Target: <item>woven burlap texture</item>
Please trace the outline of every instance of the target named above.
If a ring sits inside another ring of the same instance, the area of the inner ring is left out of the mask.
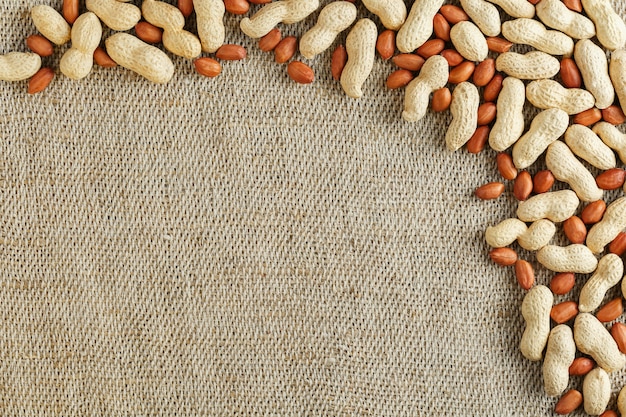
[[[309,86],[295,85],[270,53],[264,53],[238,30],[239,17],[227,16],[227,42],[242,44],[249,50],[246,61],[223,63],[223,74],[212,80],[195,74],[191,61],[173,57],[177,73],[168,85],[154,85],[127,70],[95,68],[87,78],[76,82],[58,74],[49,89],[39,95],[26,95],[27,82],[0,82],[0,416],[405,416],[549,416],[556,400],[545,396],[541,381],[541,365],[523,359],[517,348],[524,325],[519,310],[524,293],[516,283],[512,269],[494,266],[488,259],[483,229],[513,215],[516,205],[510,189],[498,201],[477,201],[472,190],[498,178],[493,150],[476,155],[446,151],[443,137],[451,115],[429,113],[420,123],[402,121],[403,90],[389,91],[383,85],[394,64],[377,59],[360,100],[348,99],[329,74],[330,50],[308,62],[316,71],[316,82]],[[0,0],[0,53],[25,49],[24,38],[36,32],[27,13],[36,3],[61,7],[57,0]],[[300,35],[316,21],[316,13],[300,24],[280,27],[285,35]],[[547,284],[550,274],[538,267],[531,254],[520,252],[537,267],[538,281]],[[56,66],[65,46],[43,64]],[[620,373],[614,377],[614,395],[624,382]],[[571,387],[580,387],[581,379],[572,379]],[[360,4],[359,16],[369,16]]]

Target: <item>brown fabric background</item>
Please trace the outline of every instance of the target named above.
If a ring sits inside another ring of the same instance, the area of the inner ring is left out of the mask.
[[[190,61],[175,57],[176,75],[168,85],[156,86],[123,69],[95,68],[89,77],[76,83],[59,74],[49,89],[35,97],[26,94],[27,82],[0,82],[0,415],[9,416],[423,416],[443,413],[456,416],[551,415],[555,400],[544,395],[539,364],[525,361],[516,349],[524,326],[518,310],[523,296],[510,268],[497,267],[488,261],[483,229],[513,214],[516,204],[510,191],[497,201],[480,202],[471,194],[478,185],[498,179],[493,150],[477,155],[447,152],[442,139],[451,116],[431,113],[420,123],[408,124],[400,118],[404,92],[385,90],[384,81],[394,66],[378,59],[361,100],[348,99],[329,75],[330,51],[308,62],[316,69],[317,81],[308,87],[290,82],[285,69],[238,31],[238,17],[227,17],[227,42],[246,45],[249,59],[224,63],[222,76],[211,80],[195,75]],[[61,5],[54,0],[0,0],[0,53],[25,49],[24,38],[35,31],[27,12],[35,4]],[[285,33],[300,35],[317,20],[315,14],[301,24],[282,28]],[[54,59],[45,59],[45,65],[56,65],[64,48],[58,48]],[[538,267],[538,281],[547,284],[550,274]],[[624,384],[624,377],[615,375],[614,394]],[[624,4],[613,1],[625,16]]]

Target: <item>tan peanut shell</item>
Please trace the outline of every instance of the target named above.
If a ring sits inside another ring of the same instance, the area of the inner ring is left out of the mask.
[[[561,55],[572,54],[574,47],[574,42],[570,37],[561,32],[553,30],[547,30],[545,26],[537,20],[525,18],[520,18],[502,23],[502,33],[505,38],[513,43],[529,45],[540,51],[553,55]]]
[[[444,0],[422,0],[415,1],[404,24],[399,30],[396,37],[396,44],[400,52],[407,53],[411,52],[418,48],[427,41],[433,32],[433,21],[434,17],[444,3]]]
[[[615,93],[608,71],[608,64],[604,50],[588,39],[584,39],[577,41],[574,52],[574,59],[581,73],[586,88],[596,99],[596,107],[603,110],[613,104]]]
[[[490,226],[486,229],[485,236],[487,242],[491,247],[500,248],[508,246],[517,240],[519,236],[525,233],[528,229],[525,223],[516,218],[509,218],[494,226]]]
[[[269,3],[264,6],[250,18],[246,17],[241,20],[240,25],[241,30],[248,36],[252,38],[260,38],[268,33],[281,22],[287,24],[292,24],[303,20],[319,8],[319,0],[280,0]]]
[[[575,192],[571,190],[562,190],[558,191],[548,192],[536,195],[525,201],[519,203],[517,211],[517,217],[524,222],[533,222],[544,218],[556,223],[562,222],[569,218],[575,214],[579,204],[579,200]]]
[[[148,44],[133,36],[126,33],[118,33],[107,38],[105,42],[107,51],[111,57],[117,64],[133,71],[155,83],[167,83],[172,77],[174,73],[174,65],[168,56],[161,50]]]
[[[362,87],[372,70],[375,57],[375,48],[377,37],[377,29],[375,23],[369,19],[365,18],[360,20],[353,26],[346,39],[346,48],[348,59],[341,75],[340,82],[344,91],[349,97],[358,98],[363,95]]]
[[[565,134],[565,141],[573,153],[579,157],[585,160],[593,166],[602,170],[607,170],[616,167],[616,162],[615,153],[589,128],[585,126],[577,124],[573,124],[567,130]]]
[[[0,80],[5,81],[21,81],[30,78],[38,72],[42,64],[41,57],[37,54],[26,52],[11,52],[5,55],[0,55]]]
[[[590,415],[600,415],[606,410],[611,396],[611,384],[609,376],[605,370],[601,368],[595,368],[584,377],[582,394],[583,392],[584,408],[585,412]]]
[[[489,51],[486,39],[480,30],[474,23],[467,21],[462,21],[452,26],[450,33],[450,37],[453,44],[457,51],[466,59],[470,61],[483,61],[487,56]]]
[[[62,15],[58,11],[47,5],[36,5],[31,10],[31,16],[33,23],[39,32],[50,41],[58,45],[62,45],[68,42],[71,36],[71,30],[70,26]]]
[[[622,162],[626,164],[626,134],[622,133],[616,126],[606,122],[599,122],[593,126],[592,131],[610,148],[617,152]]]
[[[596,317],[589,313],[581,313],[575,318],[574,331],[574,338],[578,349],[583,353],[591,356],[601,368],[608,372],[613,372],[622,369],[625,364],[625,360],[624,356],[619,350],[615,341],[605,327]]]
[[[102,27],[100,21],[96,15],[90,11],[79,16],[74,23],[71,34],[72,47],[64,53],[60,61],[59,67],[61,72],[69,78],[76,80],[84,78],[90,73],[93,66],[93,53],[99,45],[102,35]]]
[[[550,331],[550,313],[554,298],[552,293],[546,286],[538,285],[528,291],[522,303],[521,312],[526,324],[520,343],[520,350],[524,357],[532,361],[538,361],[542,359],[542,353],[547,343]]]
[[[596,201],[602,198],[604,192],[597,185],[594,177],[589,171],[575,156],[566,144],[560,141],[556,141],[548,147],[546,155],[546,165],[556,179],[568,183],[573,191],[577,194],[580,200],[588,202]]]
[[[452,120],[447,130],[445,138],[447,148],[453,152],[465,144],[472,136],[476,130],[478,110],[480,99],[477,87],[472,83],[468,82],[464,82],[457,85],[452,94],[452,99],[450,107],[450,111],[452,115]]]
[[[552,143],[559,139],[565,132],[569,124],[569,118],[566,112],[560,109],[553,108],[542,111],[535,117],[531,123],[530,129],[517,141],[513,148],[512,155],[515,166],[519,169],[523,169],[534,163],[537,159],[548,147]]]
[[[589,39],[595,36],[596,32],[595,26],[593,22],[582,14],[572,11],[560,0],[543,0],[536,5],[536,13],[540,20],[547,26],[558,30],[575,39]]]
[[[196,14],[197,28],[198,33],[201,43],[202,51],[211,53],[216,51],[224,44],[225,36],[225,29],[224,22],[225,8],[223,0],[193,0],[194,9]]]
[[[501,25],[500,14],[497,8],[492,4],[484,0],[461,0],[460,2],[462,7],[483,33],[487,36],[494,37],[499,35],[501,30]]]
[[[618,234],[626,228],[626,197],[622,197],[617,199],[608,206],[601,221],[595,224],[589,231],[587,237],[586,244],[593,253],[600,253],[606,245],[613,241]]]
[[[609,75],[623,111],[626,110],[626,50],[622,49],[619,49],[612,52],[609,67]]]
[[[353,3],[346,1],[333,1],[323,8],[319,14],[316,25],[306,32],[301,38],[299,46],[300,51],[303,56],[310,59],[329,48],[332,44],[338,34],[347,29],[355,21],[357,14],[357,10]]]
[[[620,391],[620,392],[617,399],[617,406],[619,411],[622,416],[626,415],[626,386],[624,386]]]
[[[582,4],[585,12],[594,23],[596,27],[596,35],[600,43],[606,48],[610,50],[614,50],[624,47],[626,40],[626,25],[622,19],[615,11],[609,0],[582,0]]]
[[[132,29],[141,19],[141,10],[133,4],[120,0],[85,0],[86,9],[97,15],[103,23],[111,29],[117,31],[126,31]]]
[[[434,55],[426,60],[418,76],[409,83],[405,91],[404,110],[401,117],[406,121],[414,122],[423,118],[428,108],[430,94],[434,91],[444,87],[448,82],[449,68],[447,60],[442,55]]]
[[[165,48],[175,54],[190,59],[195,58],[201,54],[202,48],[199,39],[193,34],[183,29],[185,24],[185,18],[179,9],[171,4],[155,0],[144,0],[142,4],[142,11],[144,19],[153,25],[163,29],[163,37],[162,41]]]
[[[513,52],[506,52],[499,55],[496,60],[496,69],[510,76],[525,80],[533,80],[547,78],[551,78],[559,72],[561,66],[557,58],[540,51],[532,51],[525,54],[520,54]]]
[[[540,219],[535,221],[529,226],[527,231],[518,237],[518,243],[523,248],[530,251],[536,251],[549,244],[550,241],[556,233],[556,227],[554,223],[547,219]]]
[[[591,251],[584,245],[578,243],[563,247],[554,245],[546,245],[537,252],[536,256],[538,262],[551,271],[558,272],[591,273],[596,269],[598,262],[596,258]]]
[[[526,0],[487,0],[499,6],[509,15],[515,18],[530,18],[534,17],[535,13],[535,7],[531,3]]]
[[[496,120],[490,133],[489,138],[489,143],[492,148],[497,151],[503,151],[515,143],[522,135],[525,127],[523,110],[525,101],[525,88],[522,81],[513,77],[506,77],[502,83],[502,89],[498,97],[497,103]]]
[[[563,323],[553,328],[549,335],[544,361],[542,367],[545,393],[550,396],[558,396],[562,394],[568,386],[569,380],[569,368],[575,358],[576,348],[571,328]]]
[[[407,11],[406,6],[403,0],[363,0],[363,5],[372,13],[378,16],[381,22],[385,28],[397,31],[404,23],[407,17]]]
[[[623,262],[620,257],[614,254],[608,254],[600,259],[596,270],[592,276],[585,284],[581,290],[579,298],[579,312],[590,312],[599,307],[607,291],[616,285],[622,278],[624,269]]]
[[[595,99],[593,95],[584,89],[574,88],[566,88],[556,81],[547,79],[531,81],[526,87],[526,96],[529,102],[539,109],[558,108],[564,111],[569,115],[578,114],[593,107],[595,103]]]

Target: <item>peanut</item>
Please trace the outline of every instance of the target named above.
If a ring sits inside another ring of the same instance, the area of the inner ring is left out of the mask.
[[[626,171],[620,168],[612,168],[602,173],[596,177],[596,183],[598,187],[604,190],[614,190],[619,188],[623,186],[625,182],[626,178]]]
[[[303,56],[310,59],[329,48],[331,46],[337,35],[349,27],[355,21],[357,14],[357,10],[353,3],[345,1],[333,1],[323,8],[319,14],[316,25],[304,34],[300,41],[300,51]]]
[[[230,44],[222,44],[215,53],[215,57],[218,59],[223,60],[235,61],[245,59],[247,55],[247,51],[244,47],[240,45]]]
[[[389,75],[386,81],[386,86],[390,89],[395,89],[404,87],[415,77],[411,71],[401,69],[393,72]],[[434,97],[433,102],[434,104]]]
[[[27,47],[33,52],[37,54],[42,57],[47,57],[53,55],[54,51],[54,46],[49,40],[44,37],[40,35],[29,35],[26,40]]]
[[[47,67],[42,67],[29,81],[28,90],[28,94],[35,94],[40,92],[46,89],[54,78],[55,74],[54,69]]]
[[[224,0],[225,9],[231,14],[240,15],[246,14],[249,10],[250,6],[249,2],[246,0]]]
[[[162,42],[162,38],[163,30],[155,26],[148,22],[142,21],[135,26],[135,35],[139,38],[145,42],[155,44]]]
[[[556,227],[553,222],[547,219],[540,219],[533,222],[525,233],[518,237],[518,243],[523,248],[530,251],[535,251],[540,249],[548,244],[556,232]]]
[[[542,367],[545,393],[550,396],[558,396],[562,394],[568,386],[569,380],[569,368],[575,358],[576,348],[571,327],[561,324],[552,329],[549,335],[545,357]]]
[[[428,108],[429,96],[433,91],[444,87],[448,80],[448,64],[445,58],[437,55],[428,59],[424,64],[419,75],[407,86],[405,95],[404,110],[402,114],[403,119],[410,122],[414,122],[419,120],[424,117]]]
[[[307,65],[300,61],[293,61],[288,64],[287,71],[290,78],[296,82],[302,84],[309,84],[313,82],[315,77],[313,69]]]
[[[575,359],[569,369],[569,374],[573,376],[583,376],[589,373],[594,368],[596,364],[592,359],[582,356]]]
[[[62,56],[59,66],[61,72],[68,77],[75,80],[79,80],[86,77],[90,73],[94,63],[93,58],[94,52],[99,45],[102,35],[102,27],[100,21],[96,15],[90,11],[78,17],[73,25],[71,33],[72,47]]]
[[[560,63],[556,58],[541,51],[533,51],[525,54],[520,54],[512,52],[506,52],[498,56],[496,60],[496,69],[509,75],[520,79],[531,80],[547,78],[551,78],[559,72],[560,68]]]
[[[218,76],[221,72],[221,66],[219,62],[211,58],[207,57],[203,57],[195,60],[194,63],[197,72],[202,75],[208,77],[214,77]]]
[[[587,127],[578,124],[574,124],[569,127],[565,133],[565,142],[574,154],[590,163],[593,166],[602,170],[606,170],[616,167],[616,162],[615,153],[606,145],[602,141],[592,130]]]
[[[585,88],[595,97],[597,108],[603,109],[613,104],[615,93],[608,71],[608,65],[605,52],[598,46],[589,39],[585,39],[577,41],[574,52],[574,59],[580,71],[585,84]]]
[[[600,137],[603,142],[617,153],[623,163],[626,163],[626,134],[622,133],[616,126],[606,122],[600,122],[593,126],[592,131]]]
[[[526,322],[526,327],[523,333],[520,343],[520,350],[524,357],[532,361],[538,361],[542,359],[542,353],[547,343],[550,332],[550,313],[553,302],[553,296],[550,290],[546,287],[542,285],[537,285],[528,291],[522,303],[521,312],[523,317]]]
[[[202,48],[201,43],[195,35],[183,29],[185,24],[185,18],[177,7],[163,1],[151,0],[144,0],[142,4],[142,12],[145,19],[150,23],[163,29],[163,46],[168,50],[177,55],[190,59],[194,58],[200,55]]]
[[[263,36],[273,29],[279,23],[291,24],[299,22],[303,20],[319,8],[319,0],[278,0],[264,6],[250,18],[243,18],[240,23],[241,30],[248,36],[252,38],[259,38]]]
[[[489,143],[492,148],[497,151],[503,151],[519,140],[524,130],[524,118],[523,109],[525,101],[525,88],[522,81],[513,77],[506,77],[502,83],[502,89],[498,97],[497,106],[497,114],[496,121],[490,133]]]
[[[622,300],[621,296],[620,296],[608,302],[603,306],[596,312],[596,318],[601,322],[605,323],[610,322],[616,319],[623,314],[623,307]]]
[[[595,103],[595,99],[593,95],[584,89],[570,88],[566,88],[556,81],[552,80],[544,79],[542,80],[536,80],[529,83],[526,88],[526,96],[529,102],[539,109],[558,108],[570,115],[576,114],[593,107]]]
[[[625,416],[626,414],[626,386],[621,389],[617,399],[617,404],[620,415]]]
[[[473,77],[473,81],[476,86],[481,87],[488,85],[495,75],[495,60],[491,58],[486,59],[476,66]],[[484,100],[488,102],[491,100]]]
[[[620,352],[616,343],[608,331],[600,321],[590,313],[580,313],[575,320],[574,329],[574,338],[578,349],[583,353],[590,355],[602,369],[608,372],[612,372],[622,369],[625,364],[624,355]]]
[[[609,252],[617,255],[621,257],[626,251],[626,232],[620,232],[616,238],[610,243],[609,248]]]
[[[177,6],[181,12],[186,18],[190,16],[193,12],[195,7],[194,6],[194,1],[192,0],[178,0],[177,2]]]
[[[479,187],[475,190],[474,194],[479,198],[483,200],[489,200],[498,198],[504,191],[504,184],[497,182],[491,182]]]
[[[582,77],[578,68],[573,58],[566,58],[561,59],[561,66],[560,73],[561,79],[565,87],[572,88],[580,88],[582,85]]]
[[[490,37],[494,37],[500,34],[501,26],[500,14],[497,8],[492,4],[484,0],[461,0],[460,2],[462,7],[484,34]]]
[[[564,394],[555,405],[555,413],[561,415],[565,415],[570,413],[577,409],[581,405],[583,401],[582,394],[578,391],[574,389],[571,389]]]
[[[531,264],[524,260],[518,259],[515,264],[515,270],[516,278],[521,288],[528,290],[534,285],[535,279],[534,271]]]
[[[404,53],[412,52],[426,42],[433,32],[433,19],[445,0],[421,0],[414,3],[405,22],[399,30],[397,34],[396,41],[398,49]]]
[[[554,305],[551,310],[551,318],[555,323],[560,324],[566,323],[572,319],[577,315],[579,311],[576,302],[572,301],[567,301]]]
[[[99,46],[94,52],[94,62],[98,65],[105,68],[112,68],[117,66],[117,63],[111,59],[111,58],[108,54],[103,48]]]
[[[113,60],[122,66],[133,71],[155,83],[167,83],[172,77],[174,73],[174,66],[171,60],[163,51],[144,42],[133,36],[126,33],[117,33],[107,38],[105,42],[107,50]]]
[[[550,170],[543,170],[536,173],[533,179],[533,192],[537,194],[544,193],[550,190],[554,183],[555,179],[553,175]]]
[[[610,332],[612,336],[616,342],[619,349],[621,353],[626,353],[626,325],[619,322],[617,322],[612,325]]]
[[[441,15],[443,15],[448,22],[453,25],[462,21],[466,21],[471,19],[466,12],[460,7],[448,4],[441,6],[440,11]]]
[[[450,33],[451,41],[458,52],[465,58],[470,61],[481,61],[485,60],[488,54],[488,46],[484,36],[476,25],[468,21],[462,21],[453,26]]]
[[[274,49],[282,39],[282,35],[279,29],[275,28],[259,39],[259,44],[258,42],[259,47],[262,51],[267,52],[274,50]]]
[[[80,5],[79,0],[63,0],[63,5],[62,9],[63,15],[66,21],[71,25],[73,24],[80,14],[79,9]]]
[[[340,78],[347,61],[347,53],[343,45],[338,45],[332,55],[331,60],[331,74],[334,80],[340,80]]]
[[[450,71],[448,79],[448,82],[454,84],[458,84],[466,81],[470,79],[475,69],[475,64],[471,61],[463,61],[463,62],[451,70]]]
[[[528,198],[532,191],[533,186],[532,182],[532,178],[529,172],[524,170],[520,172],[514,182],[513,191],[514,196],[520,201],[524,201]]]
[[[495,248],[490,251],[489,255],[493,262],[501,266],[511,266],[515,264],[518,260],[517,253],[513,249],[509,248]]]
[[[602,218],[606,210],[606,203],[602,200],[598,200],[590,203],[584,207],[581,213],[581,218],[585,224],[589,225],[599,222]]]
[[[416,53],[425,59],[427,59],[432,56],[440,54],[444,50],[445,46],[445,41],[438,39],[432,39],[427,41],[421,46],[416,50]]]
[[[498,37],[487,37],[486,39],[490,51],[500,53],[508,52],[514,44],[505,39]]]
[[[279,42],[274,49],[275,62],[280,63],[285,63],[291,59],[295,54],[297,50],[298,46],[298,42],[296,37],[292,36],[288,36],[279,41]],[[347,55],[346,60],[347,62]]]
[[[36,5],[31,10],[31,17],[36,28],[42,35],[52,42],[58,45],[62,45],[68,42],[71,36],[71,30],[70,26],[61,14],[51,7],[46,5]]]
[[[614,254],[608,254],[600,259],[596,270],[589,280],[585,284],[581,290],[579,298],[579,310],[582,312],[590,312],[599,307],[607,291],[618,283],[622,278],[624,268],[623,263],[620,257]]]
[[[549,146],[546,155],[546,164],[556,178],[561,181],[568,183],[582,201],[592,202],[601,199],[603,195],[603,191],[598,187],[592,174],[587,169],[574,155],[567,145],[560,141],[556,141]]]
[[[561,295],[567,294],[570,290],[571,291],[575,284],[575,274],[568,272],[566,273],[558,273],[554,275],[550,282],[550,288],[554,294]]]
[[[619,100],[622,109],[626,114],[626,50],[622,49],[619,49],[612,52],[609,67],[609,74],[614,88]]]
[[[454,151],[460,148],[470,139],[476,128],[477,122],[477,115],[480,99],[477,87],[473,84],[468,82],[463,82],[456,87],[452,93],[452,101],[450,107],[450,111],[453,118],[449,126],[445,137],[446,145],[449,150]]]
[[[449,23],[442,14],[438,13],[434,16],[433,25],[433,30],[436,38],[446,41],[450,41],[450,34],[451,28]]]
[[[615,11],[612,6],[610,1],[604,0],[582,0],[582,4],[585,12],[594,23],[596,27],[598,41],[606,48],[610,50],[614,50],[623,47],[626,42],[626,25],[622,19]]]
[[[518,172],[514,165],[513,161],[510,155],[501,151],[496,157],[497,161],[497,167],[499,172],[502,177],[508,180],[513,180],[518,176]]]
[[[583,395],[585,412],[590,415],[599,415],[605,411],[611,396],[611,385],[609,377],[606,371],[601,368],[596,368],[588,373],[585,377],[583,383]]]
[[[590,230],[588,234],[586,244],[593,253],[598,253],[602,251],[606,245],[610,243],[620,232],[626,228],[626,197],[621,197],[608,206],[601,221],[595,224]]]
[[[346,48],[348,56],[348,60],[341,76],[341,83],[342,87],[348,96],[354,98],[360,98],[363,94],[362,87],[372,70],[375,57],[375,46],[377,38],[377,29],[375,23],[369,19],[365,18],[358,21],[351,30],[346,39]]]
[[[131,29],[141,20],[141,10],[133,4],[120,0],[85,0],[86,9],[95,13],[106,26],[115,31],[126,31]]]
[[[492,123],[496,116],[496,104],[491,102],[482,103],[478,108],[477,122],[478,126],[484,126],[488,125]]]
[[[515,18],[533,18],[535,14],[535,7],[530,3],[526,0],[487,0],[499,6],[509,15]]]
[[[514,43],[529,45],[540,51],[553,55],[563,55],[572,54],[574,47],[574,41],[568,36],[559,31],[549,30],[540,22],[536,20],[525,18],[520,18],[502,23],[502,33],[505,38]]]
[[[573,216],[563,222],[563,230],[570,243],[579,244],[583,244],[585,241],[587,233],[586,227],[583,221],[577,216]]]
[[[485,232],[485,238],[487,243],[492,247],[497,248],[506,247],[514,242],[529,229],[524,222],[516,218],[509,218],[494,226],[489,226]]]
[[[452,97],[450,90],[445,87],[434,91],[432,100],[431,107],[434,112],[439,112],[444,111],[448,109],[451,103]]]
[[[476,154],[481,152],[485,147],[488,139],[490,128],[489,126],[479,126],[471,137],[466,144],[466,148],[468,152]],[[433,95],[433,100],[434,100],[436,92]],[[433,107],[433,111],[435,111],[434,106]]]
[[[376,45],[376,49],[380,56],[383,60],[387,60],[391,58],[395,52],[395,32],[391,30],[385,30],[379,34],[377,40]],[[302,44],[301,47],[302,50]]]
[[[595,25],[591,20],[579,13],[573,12],[566,7],[561,0],[542,0],[536,7],[536,12],[538,17],[545,25],[558,30],[575,39],[588,39],[594,37],[596,33]]]
[[[419,71],[421,69],[425,62],[424,58],[420,57],[419,55],[413,54],[399,54],[391,58],[394,64],[403,69],[415,72]]]
[[[591,273],[596,269],[598,262],[594,255],[585,245],[579,244],[574,244],[564,247],[553,245],[547,245],[540,249],[536,254],[538,262],[551,271],[558,272]]]
[[[579,204],[579,200],[576,193],[571,190],[559,190],[561,191],[548,192],[534,196],[523,202],[519,203],[517,211],[517,217],[524,222],[533,222],[544,218],[554,222],[561,222],[574,215]]]
[[[626,116],[620,106],[615,105],[611,105],[601,111],[603,120],[610,123],[614,125],[619,125],[626,122]]]
[[[407,15],[407,10],[404,1],[400,0],[363,0],[363,4],[369,11],[378,16],[381,22],[386,29],[396,30],[400,29],[405,22]]]
[[[547,109],[538,114],[531,123],[530,129],[516,142],[513,148],[512,155],[515,164],[518,169],[522,169],[526,168],[536,161],[539,156],[546,150],[550,144],[554,142],[565,133],[569,123],[569,117],[565,111],[558,109]],[[553,171],[554,177],[559,177]]]
[[[193,7],[196,13],[198,37],[200,38],[202,51],[213,53],[224,43],[225,37],[224,17],[225,13],[225,6],[223,0],[193,0]]]

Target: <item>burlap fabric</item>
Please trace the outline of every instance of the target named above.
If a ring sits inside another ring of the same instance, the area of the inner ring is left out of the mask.
[[[472,195],[476,186],[499,179],[493,150],[477,155],[446,151],[443,138],[450,114],[431,114],[414,125],[401,120],[403,92],[385,90],[384,81],[394,65],[377,59],[361,100],[348,99],[329,73],[330,51],[309,62],[318,73],[314,85],[298,86],[287,77],[286,69],[239,32],[236,17],[227,17],[227,42],[246,45],[250,57],[243,62],[224,63],[222,76],[211,80],[195,74],[190,61],[174,57],[177,72],[166,86],[157,86],[125,70],[95,68],[89,78],[76,82],[59,75],[43,94],[27,96],[25,82],[0,84],[0,416],[431,416],[502,416],[551,415],[555,401],[543,393],[540,364],[524,361],[517,347],[524,326],[518,310],[523,296],[510,269],[489,263],[483,229],[513,214],[516,203],[510,191],[497,201],[481,202]],[[61,5],[57,0],[0,0],[0,53],[25,49],[24,38],[35,31],[27,12],[35,4]],[[300,25],[281,27],[285,33],[299,35],[316,21],[313,15]],[[528,253],[520,252],[537,266],[538,282],[547,283],[550,277]],[[44,64],[57,66],[63,47]],[[614,375],[614,397],[625,378]],[[624,3],[613,2],[624,16]]]

